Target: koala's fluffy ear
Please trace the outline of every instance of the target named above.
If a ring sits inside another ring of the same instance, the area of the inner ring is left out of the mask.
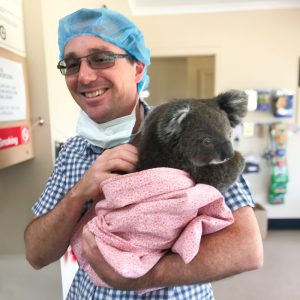
[[[230,90],[226,92],[218,95],[216,99],[217,102],[220,108],[225,111],[232,127],[234,127],[241,123],[241,119],[245,116],[247,112],[248,98],[247,94],[245,92],[237,90]]]
[[[189,113],[191,109],[190,104],[186,102],[180,102],[176,103],[170,103],[169,107],[168,108],[160,119],[159,119],[157,128],[158,132],[157,131],[159,139],[163,141],[168,142],[172,139],[177,138],[179,137],[181,132],[182,132],[182,123]]]

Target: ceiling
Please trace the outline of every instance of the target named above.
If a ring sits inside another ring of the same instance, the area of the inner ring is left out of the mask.
[[[128,0],[132,14],[137,16],[150,15],[177,14],[202,13],[213,12],[231,11],[252,10],[273,9],[296,8],[300,8],[300,0],[226,0]]]

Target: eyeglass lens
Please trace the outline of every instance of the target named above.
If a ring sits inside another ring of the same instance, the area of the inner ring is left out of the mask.
[[[128,57],[128,55],[126,54],[116,54],[112,52],[105,52],[101,51],[103,52],[96,52],[84,57],[78,58],[70,58],[63,60],[60,61],[57,66],[60,70],[63,75],[68,75],[73,74],[79,72],[82,58],[86,58],[88,62],[90,67],[94,69],[102,69],[111,68],[115,63],[115,59],[118,58]]]

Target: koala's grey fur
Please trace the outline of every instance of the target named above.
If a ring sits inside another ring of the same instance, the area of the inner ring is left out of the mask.
[[[140,158],[137,167],[137,171],[157,167],[169,167],[181,169],[189,173],[196,183],[203,183],[211,185],[224,192],[234,183],[243,170],[244,166],[244,160],[242,156],[239,152],[233,150],[232,144],[230,139],[232,128],[239,124],[247,111],[247,96],[243,91],[231,90],[211,99],[181,99],[172,101],[158,106],[152,110],[145,120],[139,145]]]

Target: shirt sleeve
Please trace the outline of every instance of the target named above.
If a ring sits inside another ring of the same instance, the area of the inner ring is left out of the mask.
[[[47,182],[44,190],[40,197],[37,201],[32,208],[33,213],[37,216],[43,215],[53,209],[59,201],[59,200],[63,198],[69,188],[66,184],[65,171],[65,162],[64,145],[59,153],[59,155],[57,159],[52,173]]]
[[[248,185],[244,177],[240,175],[240,177],[236,182],[236,183],[229,188],[224,195],[227,206],[233,211],[234,211],[242,207],[247,206],[254,207],[255,205]]]

